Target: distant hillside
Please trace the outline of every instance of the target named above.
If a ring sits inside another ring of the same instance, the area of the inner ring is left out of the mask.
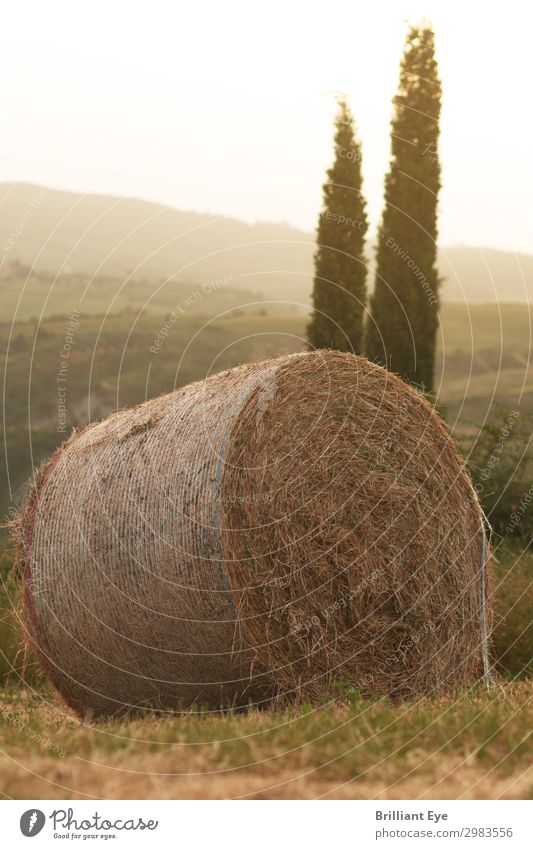
[[[57,376],[67,332],[73,335],[64,386],[67,428],[103,417],[118,407],[133,404],[238,364],[301,350],[305,345],[305,315],[232,314],[211,321],[187,311],[177,322],[165,322],[160,315],[146,313],[136,318],[130,314],[84,315],[73,323],[65,316],[18,323],[13,332],[9,325],[0,323],[0,370],[4,378],[4,429],[5,451],[0,452],[0,521],[5,520],[13,497],[18,504],[25,481],[33,469],[66,435],[58,429],[59,421]],[[436,387],[450,426],[460,432],[475,432],[474,425],[493,415],[497,404],[508,410],[533,411],[533,370],[530,365],[532,310],[522,305],[471,305],[447,304],[442,308],[436,369]]]
[[[20,183],[0,184],[0,256],[11,262],[16,259],[26,265],[35,264],[38,270],[54,274],[60,271],[117,278],[132,273],[136,279],[154,283],[171,278],[177,282],[207,282],[216,278],[232,276],[232,286],[274,298],[308,303],[311,287],[314,235],[284,224],[260,223],[252,225],[221,216],[180,211],[142,200],[70,193]],[[480,302],[533,300],[533,257],[486,249],[466,247],[450,247],[440,249],[439,269],[445,280],[442,292],[443,300]]]

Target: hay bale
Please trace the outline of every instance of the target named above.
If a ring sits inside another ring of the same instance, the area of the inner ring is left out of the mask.
[[[440,420],[420,394],[380,367],[352,355],[321,351],[293,355],[236,368],[114,415],[73,435],[43,468],[19,518],[20,558],[25,578],[25,605],[28,631],[56,687],[78,712],[99,715],[139,706],[171,709],[198,703],[214,706],[287,696],[322,697],[341,680],[367,694],[428,695],[478,678],[481,668],[480,611],[484,603],[483,537],[478,503],[459,456]]]

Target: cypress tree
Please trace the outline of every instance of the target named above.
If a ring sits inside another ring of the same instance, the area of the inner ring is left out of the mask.
[[[432,391],[439,303],[439,280],[436,268],[437,250],[437,204],[440,185],[440,166],[438,154],[439,120],[441,105],[441,88],[435,56],[434,34],[430,26],[410,27],[401,64],[399,89],[394,101],[394,114],[392,122],[392,152],[389,172],[385,181],[385,208],[378,238],[375,288],[370,303],[370,316],[366,324],[365,347],[367,355],[409,381],[423,386],[427,392]]]
[[[362,194],[361,149],[355,133],[353,116],[345,98],[340,98],[338,102],[339,109],[335,120],[334,163],[327,173],[327,180],[323,187],[323,206],[318,223],[313,292],[313,312],[307,331],[309,346],[316,348],[330,348],[358,353],[362,352],[363,334],[363,319],[366,297],[366,261],[364,255],[364,241],[368,225],[365,210],[366,204]]]

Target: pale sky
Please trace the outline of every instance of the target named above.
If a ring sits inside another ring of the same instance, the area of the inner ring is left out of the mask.
[[[533,253],[532,82],[533,78],[532,15],[529,1],[475,2],[396,0],[293,2],[287,0],[196,2],[65,2],[28,0],[3,7],[2,86],[0,180],[34,182],[55,188],[141,197],[184,209],[226,214],[246,220],[285,221],[308,230],[314,228],[321,201],[321,186],[332,152],[333,90],[348,92],[363,147],[363,170],[372,228],[378,225],[381,212],[384,174],[389,160],[389,123],[407,22],[428,18],[435,27],[443,93],[441,156],[443,171],[440,228],[440,244],[468,244]]]

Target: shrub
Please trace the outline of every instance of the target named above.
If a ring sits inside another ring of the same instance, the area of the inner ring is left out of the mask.
[[[514,536],[527,545],[531,544],[533,537],[533,454],[531,446],[532,416],[524,416],[516,411],[500,411],[497,417],[484,425],[470,451],[468,460],[471,475],[482,506],[494,530],[501,536]]]
[[[497,669],[501,673],[515,677],[533,673],[533,554],[519,550],[517,546],[506,545],[500,555],[500,562],[496,563],[494,571],[494,604],[495,626],[493,638],[493,651]]]
[[[38,663],[25,643],[23,636],[23,632],[16,613],[18,606],[20,594],[20,583],[13,572],[12,563],[12,557],[4,552],[0,557],[0,685],[14,684],[23,682],[32,686],[38,683],[41,679]]]

